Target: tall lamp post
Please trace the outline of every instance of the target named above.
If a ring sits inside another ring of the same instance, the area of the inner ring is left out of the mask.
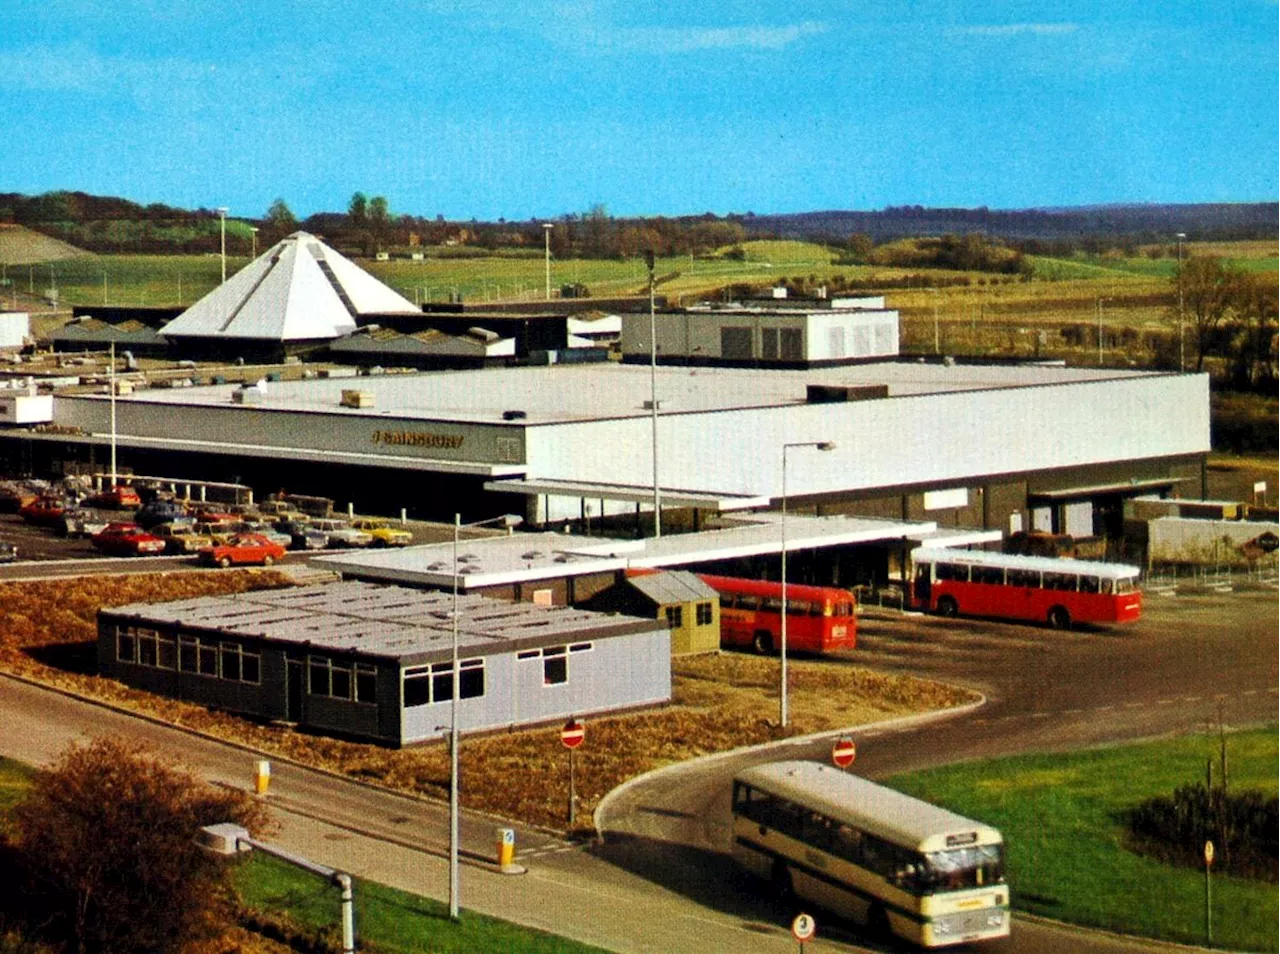
[[[1182,262],[1182,249],[1183,243],[1186,238],[1186,233],[1177,233],[1178,303],[1179,353],[1179,372],[1185,371],[1185,345],[1184,322],[1184,300]]]
[[[459,735],[458,710],[460,701],[459,676],[459,551],[460,532],[463,527],[459,514],[455,513],[452,547],[452,620],[450,740],[449,861],[449,917],[456,922],[459,918],[460,879],[459,874]],[[478,527],[502,521],[510,533],[524,520],[519,515],[508,515],[467,523],[466,527]]]
[[[658,444],[658,400],[656,394],[656,350],[655,273],[655,254],[651,249],[644,254],[648,272],[650,331],[650,374],[651,396],[650,400],[651,418],[653,504],[655,527],[655,539],[661,538],[661,499],[659,483]]]
[[[259,231],[259,227],[250,227],[252,246],[252,251],[251,258],[256,260],[257,254],[257,235]]]
[[[779,719],[781,727],[785,729],[788,724],[788,656],[787,621],[788,617],[787,594],[787,540],[786,525],[788,497],[787,492],[787,451],[792,448],[813,448],[823,451],[835,450],[836,444],[830,441],[810,441],[808,442],[791,442],[782,444],[782,501],[780,526],[781,534],[781,600],[780,653],[780,702]]]
[[[545,300],[550,301],[551,297],[550,243],[550,238],[554,225],[551,223],[543,223],[544,235],[545,284]]]
[[[229,211],[227,207],[220,207],[217,209],[220,219],[220,225],[221,249],[220,253],[221,261],[221,280],[224,284],[227,278],[226,269],[226,217]]]

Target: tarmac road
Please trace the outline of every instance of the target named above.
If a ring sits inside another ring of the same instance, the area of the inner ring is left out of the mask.
[[[857,771],[873,778],[956,761],[1033,751],[1057,751],[1202,729],[1222,716],[1230,726],[1275,722],[1277,692],[1276,596],[1271,590],[1196,597],[1149,597],[1146,615],[1134,628],[1066,632],[982,621],[888,616],[860,620],[859,648],[849,655],[859,663],[971,686],[988,694],[985,707],[943,721],[907,722],[847,733],[858,743]],[[828,759],[834,733],[819,740],[798,741],[680,766],[646,776],[614,792],[596,813],[606,848],[599,853],[630,870],[643,871],[660,885],[687,892],[699,884],[721,884],[735,876],[727,859],[730,779],[743,766],[784,758]],[[993,952],[1148,951],[1162,946],[1018,918],[1011,939],[982,947]],[[770,905],[763,885],[747,884],[744,889]],[[787,913],[773,908],[774,920],[784,921]]]
[[[873,777],[960,759],[1032,750],[1053,750],[1194,729],[1217,717],[1218,697],[1225,698],[1229,725],[1273,721],[1276,713],[1277,657],[1275,596],[1273,592],[1150,601],[1147,616],[1132,629],[1062,633],[1031,627],[925,618],[867,618],[861,625],[861,644],[849,661],[971,684],[988,694],[987,706],[929,725],[884,726],[853,733],[859,744],[858,770]],[[621,791],[598,813],[604,844],[583,848],[517,825],[518,860],[529,868],[524,876],[500,875],[485,865],[463,865],[462,906],[623,952],[794,952],[787,913],[770,904],[754,881],[734,868],[724,855],[729,778],[740,763],[784,757],[827,757],[829,740],[695,763],[642,779]],[[270,796],[282,828],[274,840],[335,868],[440,898],[447,893],[444,806],[392,794],[275,761]],[[38,764],[50,760],[69,739],[107,732],[146,737],[210,780],[248,789],[257,755],[5,678],[0,679],[0,754]],[[1012,938],[985,951],[1101,952],[1155,950],[1163,947],[1019,918]],[[496,819],[465,813],[462,838],[467,855],[492,857]],[[824,925],[809,951],[860,950],[858,935]]]

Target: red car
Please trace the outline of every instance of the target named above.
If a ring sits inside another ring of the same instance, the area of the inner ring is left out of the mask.
[[[64,515],[69,506],[62,498],[42,496],[18,510],[20,516],[29,523],[46,526],[56,526],[62,522]]]
[[[203,548],[199,552],[201,562],[226,568],[234,564],[241,565],[256,565],[269,566],[284,556],[286,551],[284,547],[256,533],[241,533],[232,537],[226,542]]]
[[[95,547],[107,554],[119,556],[137,556],[163,554],[167,546],[164,540],[146,532],[135,524],[127,523],[111,523],[91,538]]]
[[[86,506],[114,509],[135,509],[141,507],[142,502],[137,492],[133,487],[126,485],[116,485],[85,498],[82,504]]]

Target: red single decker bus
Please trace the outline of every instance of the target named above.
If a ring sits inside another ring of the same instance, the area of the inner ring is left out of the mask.
[[[919,548],[911,554],[915,566],[913,598],[914,607],[946,616],[961,614],[1044,622],[1057,629],[1067,629],[1075,622],[1100,623],[1126,623],[1140,618],[1143,598],[1137,586],[1139,568],[1120,564],[939,548]]]
[[[700,574],[700,578],[720,594],[722,646],[748,646],[762,654],[772,653],[781,646],[782,583]],[[787,583],[787,630],[788,651],[820,653],[834,650],[854,648],[856,640],[855,600],[852,593],[844,589]]]

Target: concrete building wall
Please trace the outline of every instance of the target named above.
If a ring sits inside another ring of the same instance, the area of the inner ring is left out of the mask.
[[[912,483],[965,485],[993,475],[1097,465],[1115,461],[1202,454],[1209,450],[1207,376],[1171,375],[1101,380],[1075,384],[920,395],[854,402],[669,415],[659,418],[659,481],[670,487],[713,487],[728,493],[781,495],[781,447],[785,442],[835,441],[835,451],[798,450],[788,455],[788,492],[793,495],[833,494]],[[527,447],[529,472],[541,478],[644,485],[653,473],[648,419],[629,419],[529,428]]]

